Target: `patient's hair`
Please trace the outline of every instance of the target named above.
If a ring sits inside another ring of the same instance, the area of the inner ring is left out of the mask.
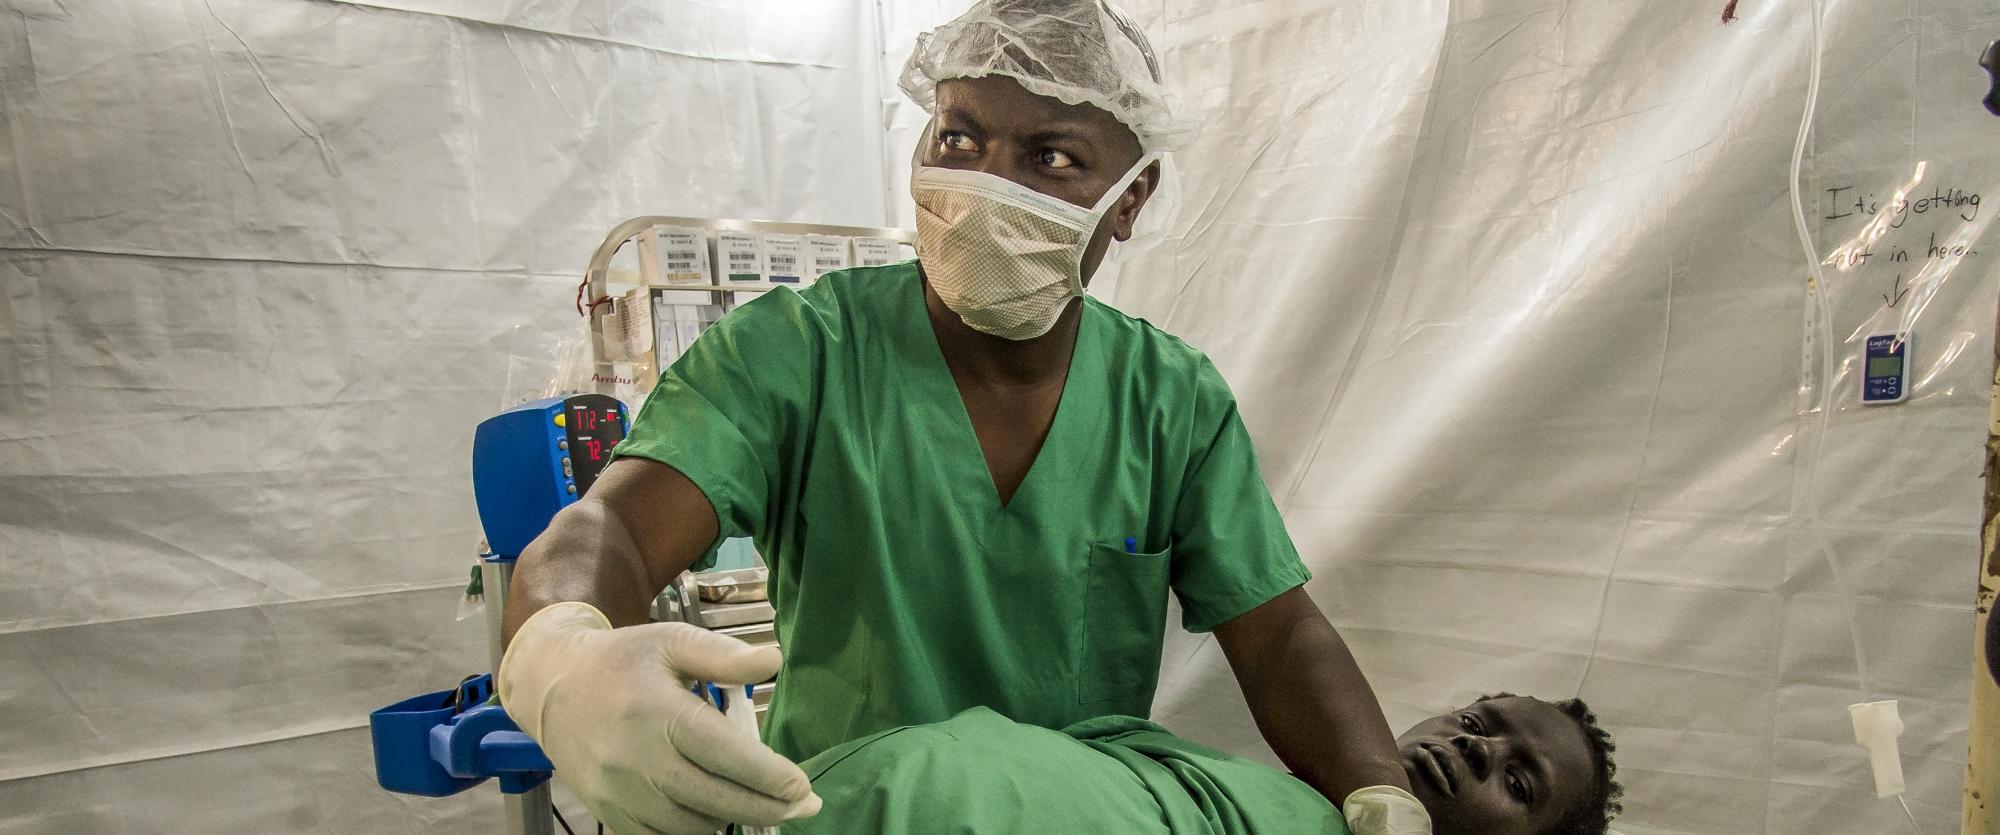
[[[1616,767],[1613,757],[1616,746],[1609,733],[1600,726],[1594,713],[1579,697],[1550,703],[1578,724],[1589,744],[1594,773],[1592,784],[1583,803],[1560,819],[1546,835],[1606,835],[1611,821],[1622,811],[1623,788],[1615,779]],[[1515,697],[1515,694],[1501,692],[1481,697],[1478,701]]]

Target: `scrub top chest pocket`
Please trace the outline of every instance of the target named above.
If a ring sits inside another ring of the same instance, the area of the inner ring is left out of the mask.
[[[1139,716],[1147,715],[1158,677],[1171,573],[1170,550],[1132,553],[1124,540],[1090,546],[1083,590],[1084,623],[1078,698],[1081,703],[1120,702],[1115,712]]]

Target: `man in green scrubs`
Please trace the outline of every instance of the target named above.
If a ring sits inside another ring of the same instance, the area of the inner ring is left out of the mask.
[[[1117,833],[1124,835],[1344,835],[1349,831],[1339,811],[1315,790],[1282,771],[1180,739],[1157,725],[1133,717],[1111,716],[1088,720],[1058,732],[1015,722],[976,707],[944,722],[884,731],[825,751],[802,764],[826,803],[818,816],[785,825],[785,835],[978,833],[982,835],[1045,835],[1068,832]],[[1418,724],[1397,739],[1403,762],[1438,832],[1460,835],[1602,835],[1620,808],[1611,739],[1580,700],[1554,702],[1502,693]]]
[[[723,821],[763,825],[811,814],[820,803],[794,762],[887,728],[942,721],[975,706],[1049,729],[1108,714],[1147,715],[1154,695],[1169,591],[1182,601],[1185,628],[1216,633],[1266,739],[1308,786],[1379,825],[1359,835],[1429,832],[1379,707],[1343,642],[1301,587],[1309,578],[1258,471],[1254,450],[1226,383],[1203,355],[1172,336],[1082,295],[1113,239],[1126,240],[1160,180],[1159,154],[1188,133],[1161,85],[1154,55],[1135,26],[1100,0],[989,0],[919,41],[902,86],[933,114],[911,183],[919,220],[919,261],[831,274],[803,292],[774,291],[731,312],[667,370],[589,495],[564,511],[520,559],[506,614],[511,643],[499,674],[501,699],[586,804],[618,832],[710,833]],[[752,536],[768,563],[783,659],[765,747],[735,734],[678,681],[758,682],[780,671],[777,655],[678,624],[645,625],[648,601],[683,570],[705,566],[723,537]]]

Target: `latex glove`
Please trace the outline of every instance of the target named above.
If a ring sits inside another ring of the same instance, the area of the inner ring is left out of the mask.
[[[518,630],[503,659],[498,677],[500,701],[520,728],[540,745],[562,779],[598,819],[618,835],[712,835],[729,822],[764,827],[817,813],[821,803],[803,770],[734,726],[711,704],[688,690],[695,680],[738,686],[767,680],[777,673],[782,659],[776,647],[757,648],[736,639],[687,624],[661,623],[614,629],[606,617],[589,604],[566,601],[539,610]]]
[[[1426,808],[1409,791],[1393,786],[1380,785],[1361,788],[1347,796],[1342,811],[1351,835],[1432,835],[1432,823]]]

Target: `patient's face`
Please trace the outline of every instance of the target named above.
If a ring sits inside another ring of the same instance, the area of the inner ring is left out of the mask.
[[[1508,697],[1477,703],[1455,713],[1431,718],[1411,728],[1398,738],[1399,753],[1414,792],[1432,815],[1435,831],[1441,835],[1529,835],[1546,830],[1589,797],[1594,774],[1590,744],[1579,724],[1549,703],[1529,697]]]

